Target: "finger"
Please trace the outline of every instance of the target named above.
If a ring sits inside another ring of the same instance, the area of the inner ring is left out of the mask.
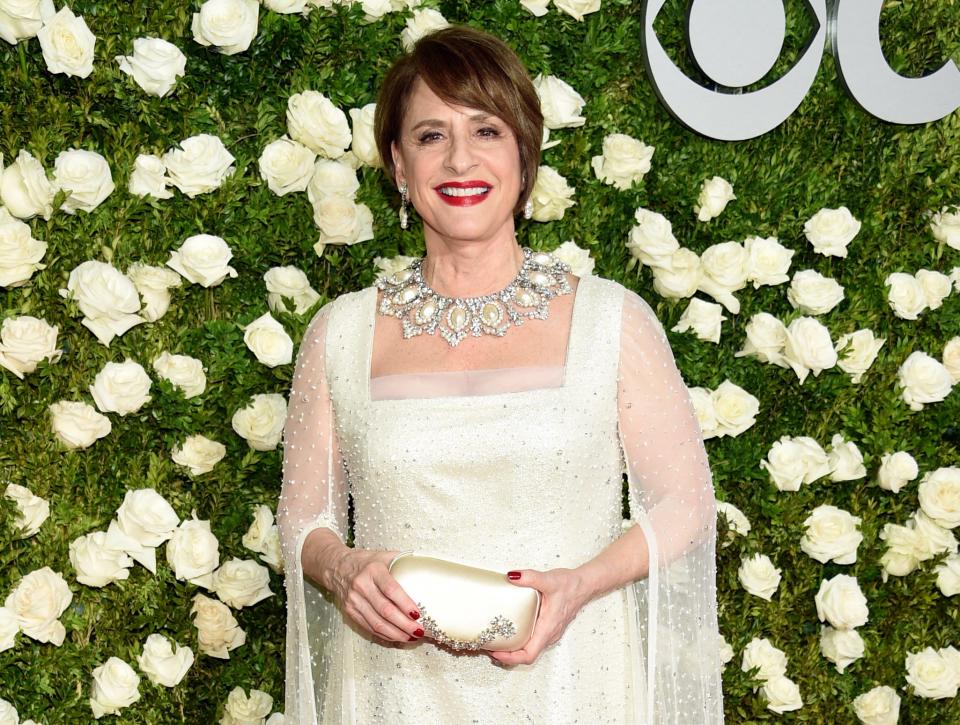
[[[519,570],[512,570],[507,573],[507,580],[514,585],[535,588],[542,591],[543,587],[547,584],[542,572],[530,569],[521,569]]]
[[[495,651],[490,653],[490,656],[502,664],[510,665],[521,664],[532,664],[535,660],[538,653],[526,648],[513,651]]]
[[[376,636],[388,641],[401,642],[406,642],[410,640],[411,635],[381,616],[374,606],[368,600],[363,600],[355,609],[363,619],[368,630]]]
[[[406,613],[410,621],[414,621],[420,618],[419,608],[416,604],[391,574],[387,571],[375,579],[378,587],[385,597],[391,601],[400,611]]]
[[[425,634],[421,624],[402,611],[378,589],[367,599],[380,617],[405,633],[404,642],[412,637],[419,638]]]

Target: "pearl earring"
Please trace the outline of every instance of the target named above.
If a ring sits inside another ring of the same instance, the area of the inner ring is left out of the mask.
[[[408,192],[408,187],[406,182],[402,182],[399,187],[401,194],[401,205],[399,213],[401,229],[407,230],[408,226],[408,205],[409,201]]]
[[[533,205],[532,200],[528,198],[524,205],[523,212],[524,219],[528,220],[532,218],[533,212]]]

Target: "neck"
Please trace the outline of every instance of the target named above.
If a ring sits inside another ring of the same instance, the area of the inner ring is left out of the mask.
[[[513,281],[523,261],[523,251],[514,236],[510,234],[485,242],[442,239],[427,241],[427,252],[423,261],[422,274],[429,287],[439,294],[450,297],[476,297],[499,291]]]

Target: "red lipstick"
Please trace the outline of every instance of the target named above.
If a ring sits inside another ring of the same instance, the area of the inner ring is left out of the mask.
[[[488,197],[492,189],[492,184],[481,180],[471,180],[460,182],[451,181],[441,183],[433,188],[442,200],[449,205],[462,207],[475,205],[480,203]]]

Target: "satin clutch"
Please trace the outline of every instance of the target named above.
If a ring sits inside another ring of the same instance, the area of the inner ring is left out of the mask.
[[[426,634],[441,644],[456,650],[512,651],[523,648],[532,634],[540,606],[540,592],[534,588],[515,586],[505,579],[505,573],[469,566],[449,560],[404,552],[395,557],[388,568],[400,585],[417,604],[421,614],[420,622]]]

